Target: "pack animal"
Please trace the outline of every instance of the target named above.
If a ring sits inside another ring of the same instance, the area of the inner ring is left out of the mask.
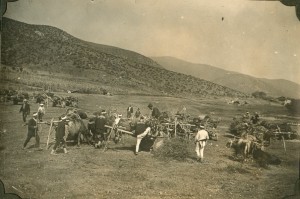
[[[257,141],[256,137],[251,135],[247,135],[247,136],[233,140],[230,140],[226,145],[227,147],[232,148],[233,148],[235,152],[235,156],[242,155],[243,157],[243,161],[246,161],[250,154],[251,155],[252,155],[254,148],[256,140]]]
[[[91,139],[91,135],[88,129],[84,123],[80,118],[72,118],[72,119],[68,121],[68,125],[67,130],[68,132],[67,136],[67,140],[73,140],[77,141],[77,146],[80,147],[80,145],[81,141],[85,141],[89,143],[90,144]]]

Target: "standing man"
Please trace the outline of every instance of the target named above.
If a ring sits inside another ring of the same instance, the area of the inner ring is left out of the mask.
[[[133,113],[133,108],[130,104],[129,107],[127,109],[127,118],[131,118],[131,117]]]
[[[94,136],[95,143],[95,148],[100,148],[101,144],[106,140],[106,128],[105,126],[107,122],[107,120],[105,116],[106,112],[105,110],[102,110],[100,114],[100,117],[98,114],[95,120],[95,132],[96,132]]]
[[[199,129],[195,137],[196,148],[195,150],[197,154],[197,161],[202,162],[203,162],[204,154],[204,148],[206,145],[206,143],[209,138],[208,132],[205,130],[204,129],[204,125],[203,127],[200,123],[199,128]]]
[[[151,103],[148,105],[148,107],[151,111],[151,117],[155,119],[158,119],[160,115],[160,112],[158,108],[154,107],[153,106]]]
[[[258,112],[254,112],[256,113],[251,117],[252,124],[257,124],[259,120],[259,116]]]
[[[65,137],[65,130],[66,132],[65,125],[67,124],[66,121],[67,117],[65,116],[63,117],[59,117],[59,121],[55,130],[56,130],[55,136],[55,140],[56,140],[55,144],[51,152],[51,155],[57,155],[56,150],[58,146],[59,146],[61,142],[62,143],[63,149],[65,154],[66,153],[67,153],[66,145],[64,137]]]
[[[135,134],[137,137],[136,147],[135,151],[135,155],[138,155],[139,149],[140,144],[142,140],[146,135],[150,133],[151,129],[149,125],[146,125],[145,121],[143,116],[142,115],[139,122],[137,122],[135,129]]]
[[[135,113],[135,118],[139,118],[141,114],[140,109],[138,107]]]
[[[41,123],[43,118],[43,117],[45,114],[45,108],[43,103],[41,103],[38,109],[38,113],[37,111],[38,115],[38,119]]]
[[[250,113],[249,112],[245,112],[247,113],[242,116],[242,121],[245,123],[250,124],[251,122],[250,121],[251,117],[250,119]]]
[[[30,118],[27,124],[28,126],[28,130],[27,137],[23,145],[23,149],[25,149],[26,146],[32,137],[35,137],[36,141],[35,143],[35,147],[40,147],[40,139],[38,134],[37,117],[37,113],[34,113],[32,116],[31,120]]]
[[[30,113],[30,104],[29,106],[28,101],[29,100],[25,99],[24,98],[23,103],[20,109],[19,113],[23,112],[22,113],[23,122],[26,122],[27,115],[31,114]]]
[[[113,130],[114,133],[114,142],[117,143],[121,140],[122,135],[118,130],[118,126],[120,122],[121,118],[122,120],[122,115],[120,114],[118,115],[116,115],[115,118],[114,122],[113,122],[111,131],[110,132],[110,136]],[[110,137],[106,138],[109,139],[109,138]]]

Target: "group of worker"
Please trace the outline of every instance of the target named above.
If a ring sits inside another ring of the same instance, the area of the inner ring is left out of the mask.
[[[38,111],[32,114],[32,118],[27,121],[28,130],[27,137],[23,145],[23,150],[33,136],[36,140],[35,147],[40,148],[40,138],[38,132],[38,122],[42,122],[45,111],[44,104],[41,103],[38,109]],[[138,155],[140,149],[140,145],[143,138],[150,134],[152,126],[148,123],[146,121],[145,117],[141,115],[140,111],[138,108],[134,117],[139,118],[135,126],[136,144],[135,151],[135,155]],[[56,125],[56,131],[55,138],[56,142],[51,152],[52,155],[57,155],[56,150],[59,145],[62,145],[65,154],[67,153],[66,144],[64,139],[67,122],[67,116],[59,117],[59,120]],[[197,159],[199,162],[203,162],[204,150],[206,143],[209,138],[208,133],[204,128],[205,127],[199,124],[199,129],[195,137],[195,142],[196,146],[195,150],[197,155]],[[104,132],[105,130],[104,126],[106,125],[105,111],[102,111],[100,115],[96,117],[95,122],[96,133],[94,135],[95,147],[98,148],[103,141],[107,139]],[[26,122],[26,118],[30,113],[30,106],[27,100],[24,101],[20,109],[20,114],[22,111],[22,117],[24,122]],[[155,107],[150,103],[148,107],[151,111],[151,118],[158,119],[160,115],[159,109]],[[130,118],[132,117],[133,109],[131,105],[127,109],[127,117]],[[117,117],[114,123],[115,127],[119,122],[121,117]]]
[[[136,118],[141,118],[139,117],[143,114],[141,114],[140,108],[137,108],[137,109],[134,115],[133,114],[134,111],[132,105],[129,105],[126,111],[127,113],[127,119],[129,119],[133,118],[133,116]],[[153,118],[158,119],[161,114],[158,108],[153,106],[150,102],[147,107],[151,110],[150,116]]]

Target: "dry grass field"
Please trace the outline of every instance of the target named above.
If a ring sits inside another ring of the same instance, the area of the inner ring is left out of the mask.
[[[40,133],[42,152],[32,147],[34,139],[30,141],[27,149],[22,150],[22,146],[27,134],[27,127],[23,126],[22,117],[19,111],[20,105],[0,104],[3,127],[7,131],[1,136],[0,167],[0,178],[3,182],[7,192],[15,193],[24,198],[46,199],[51,198],[83,198],[87,199],[104,198],[164,198],[168,199],[179,198],[255,198],[268,199],[281,198],[294,193],[294,185],[299,176],[299,155],[300,143],[296,140],[286,141],[286,152],[284,151],[282,141],[275,141],[265,150],[279,157],[282,161],[281,165],[264,168],[259,167],[257,163],[251,161],[243,163],[235,161],[231,158],[233,152],[225,146],[228,139],[227,132],[230,123],[233,117],[242,115],[247,111],[251,112],[258,111],[261,115],[262,119],[298,122],[299,118],[288,116],[285,108],[280,105],[253,99],[247,99],[248,105],[244,106],[235,106],[227,103],[225,98],[184,99],[184,98],[118,95],[112,96],[76,94],[69,94],[79,98],[79,108],[90,113],[100,109],[115,109],[124,116],[127,105],[132,104],[135,110],[139,107],[143,115],[148,113],[147,106],[150,101],[162,111],[176,112],[180,107],[185,106],[188,113],[194,116],[202,114],[210,114],[222,120],[218,128],[220,135],[219,141],[209,141],[205,151],[206,163],[198,163],[195,158],[194,143],[190,142],[190,155],[185,162],[156,160],[150,152],[142,152],[136,157],[133,152],[135,141],[133,137],[127,136],[118,144],[110,142],[107,151],[96,149],[86,144],[82,144],[80,149],[75,146],[68,146],[69,154],[50,155],[50,150],[46,150],[46,143],[49,126],[44,125]],[[52,117],[56,118],[66,110],[62,108],[48,106],[44,120],[50,121]],[[38,105],[30,101],[32,111],[37,110]]]

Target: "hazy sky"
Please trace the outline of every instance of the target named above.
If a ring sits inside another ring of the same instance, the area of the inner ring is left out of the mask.
[[[252,75],[257,77],[280,78],[291,80],[300,84],[300,23],[296,16],[294,7],[288,7],[276,1],[263,2],[259,1],[233,0],[217,0],[213,1],[203,0],[21,0],[9,4],[6,16],[26,23],[51,25],[64,30],[70,34],[81,39],[97,43],[115,46],[137,52],[147,56],[173,56],[190,62],[208,64],[222,68]]]

